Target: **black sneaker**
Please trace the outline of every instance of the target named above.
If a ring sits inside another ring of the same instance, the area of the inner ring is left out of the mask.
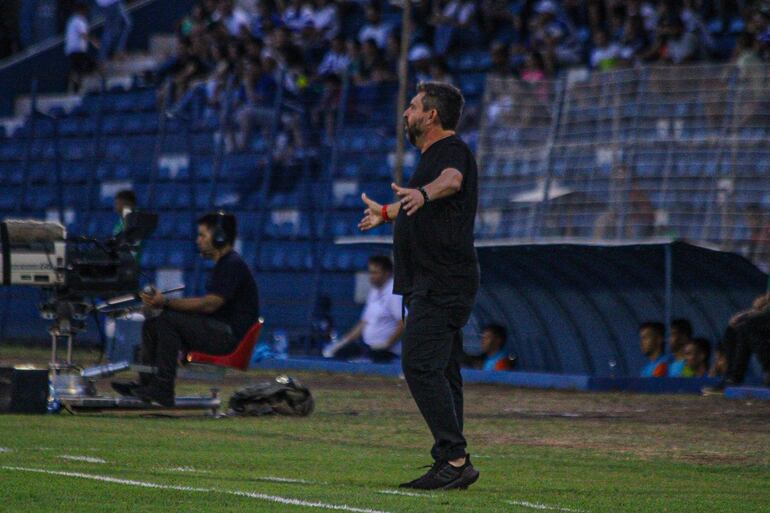
[[[445,461],[435,463],[427,473],[418,479],[400,486],[414,489],[433,490],[467,489],[469,486],[477,481],[479,477],[479,473],[473,466],[470,460],[470,456],[466,454],[466,462],[460,467],[455,467]]]
[[[127,397],[134,397],[134,390],[142,385],[136,382],[130,382],[112,381],[111,384],[112,389],[121,395]]]
[[[136,387],[133,391],[134,397],[146,402],[155,403],[165,407],[173,407],[175,404],[174,394],[173,389],[159,386],[155,384],[150,384],[152,385]]]
[[[438,469],[444,462],[437,461],[432,465],[427,465],[419,468],[430,468],[427,472],[421,476],[411,481],[399,484],[399,488],[415,488],[415,484],[424,480],[429,476],[438,470]]]

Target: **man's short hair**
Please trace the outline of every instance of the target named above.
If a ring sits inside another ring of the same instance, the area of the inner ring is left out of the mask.
[[[492,335],[501,340],[501,346],[504,346],[506,344],[507,336],[507,331],[505,327],[499,324],[493,323],[485,325],[482,331],[491,331]]]
[[[136,195],[134,191],[130,189],[124,189],[116,193],[115,198],[117,200],[121,200],[126,203],[130,205],[135,207],[137,203]]]
[[[686,335],[688,338],[692,338],[693,330],[691,322],[688,320],[683,318],[679,318],[671,321],[671,328],[676,330],[681,333]]]
[[[237,225],[235,216],[231,214],[212,212],[202,216],[197,220],[197,224],[205,226],[211,231],[213,232],[220,223],[224,232],[226,244],[233,245],[237,235]]]
[[[654,321],[649,321],[639,324],[639,331],[642,331],[644,329],[650,329],[654,331],[658,335],[662,338],[666,337],[665,336],[665,326],[663,323]]]
[[[373,255],[368,258],[368,263],[378,266],[384,271],[389,273],[393,273],[393,265],[392,261],[389,256],[385,255]]]
[[[422,99],[423,107],[423,111],[427,111],[431,109],[436,109],[442,128],[446,130],[455,130],[458,124],[464,105],[464,98],[460,90],[454,86],[450,84],[438,82],[421,82],[417,87],[418,93],[425,93]]]
[[[711,345],[708,339],[701,337],[697,337],[690,342],[695,345],[698,351],[705,355],[704,361],[707,368],[710,364],[711,354]]]

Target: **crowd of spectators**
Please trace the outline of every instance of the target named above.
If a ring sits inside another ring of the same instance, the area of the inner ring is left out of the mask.
[[[421,0],[413,8],[413,31],[407,52],[413,79],[457,81],[449,65],[460,51],[488,52],[489,60],[479,59],[478,67],[498,76],[515,76],[534,84],[573,66],[585,66],[602,71],[642,63],[682,63],[703,60],[727,60],[736,51],[735,60],[765,59],[770,41],[770,9],[735,0],[668,0],[659,2],[606,0],[528,0],[506,1]],[[270,105],[278,86],[289,96],[314,95],[313,120],[318,126],[330,131],[340,99],[342,76],[348,76],[355,85],[395,84],[401,47],[399,7],[383,0],[340,1],[320,0],[201,0],[178,25],[179,52],[158,70],[158,79],[170,78],[169,101],[178,102],[195,87],[207,106],[220,107],[224,90],[238,91],[233,111],[245,109],[253,114],[255,104]],[[251,115],[242,113],[237,117],[244,131],[261,123]]]

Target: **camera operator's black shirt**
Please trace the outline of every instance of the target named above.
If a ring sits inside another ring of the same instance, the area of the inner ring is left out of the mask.
[[[212,317],[229,325],[236,340],[240,340],[257,320],[259,316],[259,307],[258,290],[251,271],[236,251],[230,251],[218,260],[209,275],[206,287],[207,293],[218,295],[224,299],[224,303],[217,311],[213,313]]]
[[[478,199],[477,180],[477,165],[470,149],[458,136],[452,135],[434,143],[421,156],[418,166],[407,186],[413,188],[424,186],[433,181],[447,168],[457,169],[463,176],[461,191],[448,197],[428,202],[412,215],[408,217],[402,208],[394,222],[394,293],[404,295],[420,292],[425,293],[472,295],[476,293],[479,283],[478,261],[474,245],[474,225]]]

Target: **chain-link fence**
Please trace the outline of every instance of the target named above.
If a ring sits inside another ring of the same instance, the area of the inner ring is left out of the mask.
[[[770,95],[767,88],[770,70],[766,66],[740,63],[732,65],[649,67],[591,74],[573,73],[558,81],[529,81],[488,77],[478,150],[482,180],[478,233],[481,238],[539,239],[553,237],[592,240],[641,240],[656,237],[676,237],[706,242],[744,254],[765,268],[770,254],[770,146]]]

